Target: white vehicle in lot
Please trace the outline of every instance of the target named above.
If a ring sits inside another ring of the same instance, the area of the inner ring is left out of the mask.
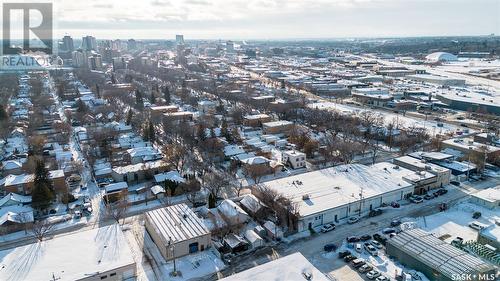
[[[326,224],[321,227],[321,232],[324,233],[331,231],[335,229],[335,225],[333,224]]]
[[[359,243],[358,242],[355,246],[355,250],[360,253],[362,252],[362,245]]]
[[[365,243],[364,246],[365,250],[369,253],[374,256],[378,256],[378,252],[376,248],[372,245],[369,243]]]
[[[388,278],[384,276],[380,276],[376,278],[376,281],[389,281],[389,278]]]
[[[376,248],[381,249],[383,248],[383,245],[379,242],[375,240],[372,240],[370,243]]]
[[[349,224],[353,224],[359,221],[359,218],[355,216],[354,217],[350,217],[347,222]]]
[[[381,275],[379,271],[375,270],[370,270],[372,271],[369,271],[366,275],[368,279],[374,279],[380,276]]]
[[[487,226],[479,222],[475,221],[474,221],[470,223],[469,222],[469,227],[473,228],[474,229],[479,231],[487,227]]]

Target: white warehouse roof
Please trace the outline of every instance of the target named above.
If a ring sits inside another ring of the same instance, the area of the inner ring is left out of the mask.
[[[456,61],[458,60],[457,56],[454,55],[446,52],[435,52],[426,56],[426,60],[434,62],[445,61]]]
[[[399,173],[395,174],[387,173],[378,165],[372,166],[367,166],[360,164],[348,164],[310,172],[262,183],[262,186],[275,190],[294,202],[298,203],[300,215],[304,217],[348,204],[356,201],[360,199],[360,191],[363,190],[363,198],[366,199],[380,195],[389,192],[404,189],[409,189],[413,190],[413,185],[407,181],[403,180]]]
[[[146,212],[146,217],[151,223],[156,232],[161,236],[164,241],[168,241],[171,239],[173,244],[180,242],[201,236],[209,234],[209,231],[203,222],[186,204],[182,203],[182,204],[173,205],[168,207]]]

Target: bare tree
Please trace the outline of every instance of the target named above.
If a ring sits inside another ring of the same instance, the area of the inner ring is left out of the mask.
[[[123,219],[122,224],[124,223],[128,207],[128,202],[125,200],[121,200],[113,203],[107,203],[105,211],[108,218],[112,219],[118,223],[119,223],[120,219]]]
[[[54,225],[48,222],[50,221],[46,220],[38,220],[33,223],[30,229],[34,238],[41,242],[42,241],[51,233],[54,227]]]

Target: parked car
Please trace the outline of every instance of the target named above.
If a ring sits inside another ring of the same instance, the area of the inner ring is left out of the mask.
[[[413,203],[417,203],[415,204],[421,203],[423,202],[423,198],[419,196],[415,195],[411,195],[409,198],[409,201]]]
[[[324,251],[329,252],[331,252],[336,251],[337,247],[335,244],[329,243],[331,244],[326,244],[324,247]]]
[[[450,181],[450,184],[457,186],[460,186],[460,182],[456,181]]]
[[[347,256],[351,255],[351,252],[347,250],[343,251],[341,251],[338,253],[338,257],[342,259],[346,257]]]
[[[378,252],[376,248],[372,245],[370,243],[366,242],[365,244],[364,242],[364,247],[366,251],[370,253],[370,254],[374,256],[378,256]]]
[[[323,233],[325,233],[331,231],[335,229],[335,224],[326,224],[322,226],[320,231]]]
[[[355,251],[359,252],[360,254],[362,251],[362,245],[359,243],[358,242],[355,246]]]
[[[360,240],[358,237],[354,236],[350,236],[346,238],[347,242],[352,243],[359,242]]]
[[[383,245],[379,242],[375,240],[373,240],[369,242],[376,248],[381,249],[383,248]]]
[[[396,227],[400,225],[401,225],[401,220],[397,219],[395,219],[391,221],[390,226],[392,227]]]
[[[353,260],[357,259],[357,257],[353,255],[348,255],[344,257],[344,261],[347,262],[351,262]]]
[[[447,193],[449,191],[447,189],[441,188],[437,190],[437,192],[439,195],[443,195]]]
[[[376,281],[388,281],[390,280],[386,277],[384,276],[380,276],[376,278]]]
[[[356,259],[351,261],[351,265],[352,264],[354,268],[358,268],[366,264],[366,263],[363,259],[359,258]]]
[[[369,271],[366,275],[368,279],[374,279],[380,276],[381,275],[379,271],[375,270],[370,270],[372,271]]]
[[[393,228],[387,228],[383,229],[382,233],[387,235],[392,233],[396,233],[396,230]]]
[[[387,241],[387,239],[379,234],[377,233],[373,235],[373,239],[379,242],[383,245],[385,245]]]
[[[383,213],[382,209],[373,209],[375,210],[371,210],[369,213],[369,216],[372,217],[374,217],[382,214]]]
[[[453,241],[452,239],[451,245],[458,246],[462,244],[463,242],[463,238],[460,237],[456,237]]]
[[[477,219],[481,217],[482,213],[481,215],[481,212],[474,212],[472,217],[473,219]]]
[[[366,241],[372,239],[372,236],[367,234],[366,235],[362,235],[360,238],[360,241]]]
[[[347,222],[349,224],[353,224],[359,221],[359,218],[355,216],[354,217],[350,217]]]
[[[358,272],[363,273],[371,271],[373,268],[373,267],[367,264],[366,264],[362,265],[362,266],[358,268]]]
[[[426,200],[430,200],[434,198],[435,198],[435,196],[430,194],[426,194],[423,198]]]
[[[397,202],[393,201],[392,203],[391,201],[391,207],[396,208],[400,208],[400,204]]]
[[[470,223],[469,226],[470,227],[474,229],[479,231],[485,228],[486,226],[476,221],[474,221]]]

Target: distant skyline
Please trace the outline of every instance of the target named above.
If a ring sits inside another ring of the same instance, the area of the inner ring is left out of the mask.
[[[54,0],[56,36],[58,39],[67,34],[77,38],[86,35],[92,35],[99,39],[129,38],[142,39],[173,39],[176,34],[184,34],[186,39],[307,39],[369,37],[455,36],[500,34],[500,0],[494,0],[258,0],[147,0],[143,1],[131,0],[94,0],[78,1]]]

